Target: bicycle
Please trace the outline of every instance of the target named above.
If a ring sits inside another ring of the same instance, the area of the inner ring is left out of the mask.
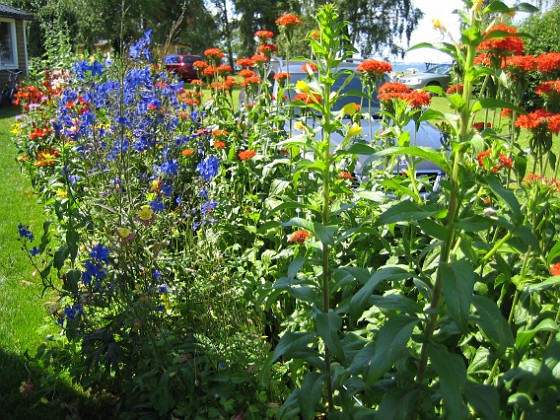
[[[7,98],[11,104],[14,99],[15,94],[17,91],[17,81],[18,77],[23,71],[18,69],[12,70],[6,68],[7,75],[8,73],[8,78],[4,84],[0,93],[0,106],[2,106]]]

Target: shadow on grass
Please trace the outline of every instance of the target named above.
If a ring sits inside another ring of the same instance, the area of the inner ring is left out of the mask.
[[[110,404],[106,401],[99,401],[79,392],[61,379],[53,375],[49,375],[30,360],[4,351],[0,348],[0,419],[5,420],[36,419],[47,420],[71,419],[78,420],[116,419],[114,404]]]
[[[4,104],[0,104],[0,119],[9,118],[19,115],[21,113],[21,109],[19,106],[15,106],[7,103],[7,102],[2,103]]]

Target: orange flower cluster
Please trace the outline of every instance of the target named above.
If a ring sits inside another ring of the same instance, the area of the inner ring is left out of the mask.
[[[320,30],[318,29],[314,29],[316,30],[311,31],[309,35],[310,38],[316,40],[320,40]]]
[[[351,179],[354,177],[347,171],[342,171],[337,174],[337,178],[347,180]]]
[[[560,190],[560,182],[555,179],[549,179],[533,173],[534,174],[529,174],[524,178],[523,183],[525,185],[540,184],[555,190]]]
[[[447,92],[445,93],[450,95],[456,93],[462,94],[463,92],[464,86],[461,84],[451,85],[446,91]]]
[[[545,96],[554,96],[559,94],[560,92],[560,81],[547,81],[542,83],[535,88],[535,92],[540,95]]]
[[[196,60],[198,61],[194,61],[193,66],[195,69],[199,70],[203,70],[210,65],[206,62],[201,60]]]
[[[40,89],[34,86],[22,86],[15,94],[14,105],[18,106],[22,105],[26,109],[28,109],[30,104],[41,104],[46,97]]]
[[[506,36],[499,38],[489,38],[480,43],[476,51],[484,51],[492,55],[500,57],[512,55],[522,55],[524,48],[524,44],[520,37],[514,36]],[[517,34],[517,30],[504,24],[499,24],[489,28],[486,32],[485,37],[496,31],[506,32],[512,34]]]
[[[258,75],[253,71],[249,69],[243,69],[237,74],[241,77],[245,78],[254,77]]]
[[[268,57],[270,57],[273,53],[277,53],[278,52],[278,48],[274,45],[272,44],[267,43],[260,45],[258,48],[258,53],[262,54]]]
[[[228,90],[228,91],[233,89],[233,87],[237,85],[237,82],[235,78],[231,76],[228,76],[224,82],[213,82],[208,86],[212,89],[221,90]]]
[[[303,243],[309,237],[309,233],[307,231],[303,230],[299,229],[301,230],[297,230],[290,238],[289,241],[292,243],[298,242],[299,243]]]
[[[216,130],[212,130],[211,135],[215,137],[220,138],[227,136],[228,133],[227,130],[215,129]]]
[[[556,52],[547,53],[541,54],[536,57],[536,67],[539,72],[547,73],[560,70],[560,53]]]
[[[300,101],[305,103],[306,104],[321,103],[322,99],[319,94],[315,93],[307,94],[309,93],[304,92],[300,92],[294,96],[293,101]]]
[[[232,67],[228,65],[221,65],[216,68],[216,72],[220,75],[222,75],[232,73]]]
[[[499,171],[503,167],[510,169],[513,167],[513,159],[509,157],[504,153],[500,152],[497,164],[493,165],[491,169],[494,173]],[[492,152],[491,148],[477,154],[477,158],[479,166],[483,168],[487,159],[490,160],[491,158]]]
[[[279,81],[287,80],[291,77],[290,76],[288,73],[284,72],[278,72],[280,73],[276,73],[273,77],[273,79]]]
[[[40,139],[41,139],[48,136],[51,132],[48,128],[44,128],[42,129],[38,127],[35,127],[34,131],[29,134],[29,139],[33,140]]]
[[[255,63],[252,59],[248,58],[241,58],[236,61],[236,65],[237,65],[246,69],[253,67]]]
[[[555,114],[551,112],[540,109],[525,115],[520,115],[516,118],[515,125],[517,127],[523,128],[531,130],[536,130],[545,128],[556,134],[560,132],[560,114]]]
[[[367,60],[364,60],[355,70],[374,76],[378,76],[384,73],[392,71],[392,67],[390,63],[371,59]]]
[[[199,106],[201,102],[203,95],[201,91],[185,91],[178,96],[178,99],[188,105],[193,106]]]
[[[239,84],[243,87],[246,87],[250,85],[257,85],[262,83],[262,81],[260,77],[256,76],[252,76],[248,77],[244,77],[246,78]]]
[[[263,41],[274,37],[274,33],[272,31],[264,30],[260,30],[256,32],[255,33],[254,35],[258,38]]]
[[[399,82],[387,82],[379,87],[379,95],[376,97],[383,102],[389,102],[395,99],[408,102],[413,108],[420,108],[423,106],[427,106],[430,104],[431,98],[430,94],[426,91],[418,90],[411,91],[407,86]]]
[[[194,154],[194,150],[190,148],[183,150],[181,153],[182,156],[190,156]]]
[[[253,158],[256,154],[257,153],[253,150],[249,149],[249,150],[242,151],[238,153],[238,155],[239,159],[244,161]]]
[[[222,141],[214,141],[213,146],[216,148],[220,149],[224,149],[226,145],[226,143]]]
[[[204,56],[205,56],[210,59],[215,61],[219,61],[224,57],[224,53],[218,48],[209,48],[204,51]]]
[[[308,62],[310,63],[305,63],[301,66],[301,70],[303,71],[310,72],[314,72],[318,70],[316,65],[314,63]]]
[[[560,276],[560,262],[558,262],[550,268],[550,272],[552,276]]]
[[[256,64],[261,64],[266,63],[269,61],[269,57],[263,54],[254,54],[251,58],[252,61]]]
[[[301,24],[302,22],[300,18],[292,14],[285,14],[281,16],[274,22],[279,26],[288,29]]]

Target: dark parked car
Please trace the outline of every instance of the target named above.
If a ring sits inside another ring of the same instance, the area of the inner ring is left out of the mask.
[[[444,90],[448,88],[451,80],[451,76],[452,64],[440,64],[429,69],[424,72],[409,74],[401,77],[398,81],[406,85],[410,89],[421,89],[427,86],[438,86],[443,88]]]
[[[197,74],[196,70],[193,66],[194,61],[203,60],[203,58],[199,56],[195,55],[183,55],[175,54],[166,56],[164,60],[164,64],[167,70],[175,73],[182,79],[186,81],[197,79],[199,78]]]

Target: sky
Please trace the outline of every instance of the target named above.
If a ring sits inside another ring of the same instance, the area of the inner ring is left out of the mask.
[[[443,39],[441,32],[434,30],[433,27],[432,19],[438,19],[457,40],[459,32],[459,16],[453,13],[454,10],[462,8],[464,4],[462,0],[446,0],[442,1],[426,0],[413,0],[415,6],[424,12],[424,17],[419,23],[418,27],[412,34],[410,42],[410,46],[425,42],[451,42],[449,38]],[[425,62],[448,62],[452,60],[446,55],[436,50],[423,48],[411,51],[406,54],[403,61],[424,63]]]

